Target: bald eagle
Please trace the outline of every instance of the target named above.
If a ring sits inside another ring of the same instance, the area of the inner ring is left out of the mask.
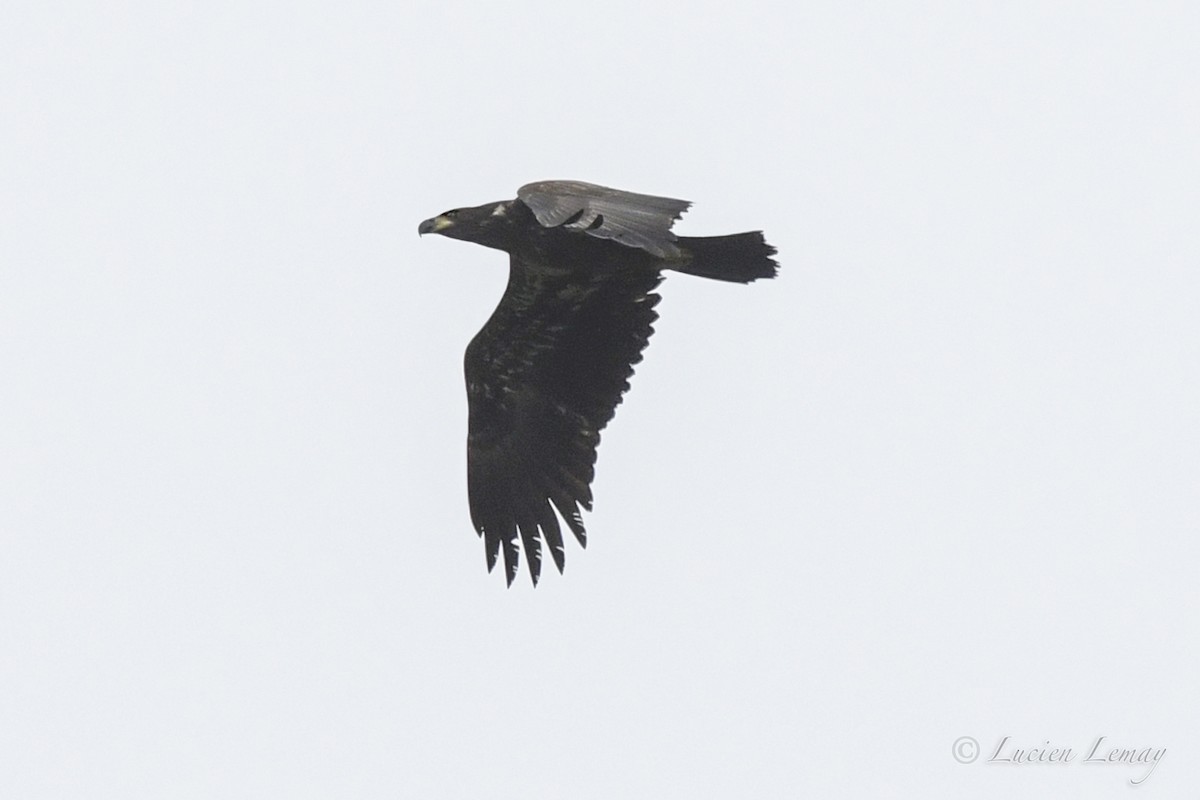
[[[632,193],[571,180],[533,183],[519,189],[516,199],[451,210],[420,223],[419,234],[436,233],[509,253],[509,280],[497,309],[466,349],[465,372],[469,408],[467,460],[470,516],[483,541],[489,573],[502,551],[508,586],[519,569],[519,536],[534,586],[540,576],[543,539],[560,574],[566,561],[563,537],[555,509],[582,547],[587,545],[580,509],[592,510],[591,486],[601,430],[611,420],[653,330],[663,269],[739,284],[776,276],[775,249],[757,232],[699,238],[674,236],[670,227],[691,204],[687,201]]]

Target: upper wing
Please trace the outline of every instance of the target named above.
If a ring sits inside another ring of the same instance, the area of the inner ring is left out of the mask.
[[[662,277],[653,270],[628,270],[604,277],[530,275],[513,255],[508,286],[494,314],[466,349],[465,370],[469,405],[468,478],[471,519],[485,543],[489,572],[503,543],[507,582],[511,584],[520,563],[516,537],[521,536],[532,579],[536,586],[541,566],[541,533],[560,572],[565,558],[562,535],[552,504],[581,543],[586,543],[579,507],[591,510],[591,484],[600,432],[611,419],[652,331],[659,296],[651,293]]]
[[[531,209],[539,223],[546,227],[566,226],[582,230],[593,236],[614,240],[631,247],[639,248],[663,258],[679,256],[674,236],[670,231],[673,224],[691,204],[687,201],[626,192],[583,182],[561,181],[546,181],[523,186],[518,191],[518,198]]]

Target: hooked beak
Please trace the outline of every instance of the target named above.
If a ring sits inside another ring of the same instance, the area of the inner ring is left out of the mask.
[[[418,231],[419,235],[423,235],[427,233],[438,233],[453,224],[450,219],[442,215],[423,221],[419,226]]]

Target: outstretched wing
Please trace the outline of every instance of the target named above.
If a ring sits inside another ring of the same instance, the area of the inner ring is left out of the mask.
[[[688,201],[627,192],[582,182],[564,181],[546,181],[523,186],[518,191],[518,198],[530,208],[538,222],[545,227],[561,226],[578,229],[596,237],[614,240],[628,246],[643,249],[658,257],[671,258],[680,255],[670,228],[690,205]]]
[[[522,540],[533,584],[539,579],[543,538],[560,573],[566,556],[555,508],[583,547],[587,542],[579,508],[591,510],[591,484],[600,432],[612,417],[651,333],[659,296],[651,293],[662,278],[655,270],[625,270],[606,276],[534,276],[512,255],[508,288],[491,318],[466,349],[465,370],[469,405],[468,480],[471,521],[484,540],[489,572],[502,547],[507,581],[510,585],[519,567],[518,534]]]

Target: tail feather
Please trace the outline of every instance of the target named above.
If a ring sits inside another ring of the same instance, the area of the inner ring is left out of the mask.
[[[706,278],[739,283],[749,283],[758,279],[775,277],[779,266],[772,257],[778,252],[774,247],[766,243],[762,232],[756,231],[715,237],[679,237],[677,243],[681,250],[692,259],[688,262],[670,267],[677,271]]]

